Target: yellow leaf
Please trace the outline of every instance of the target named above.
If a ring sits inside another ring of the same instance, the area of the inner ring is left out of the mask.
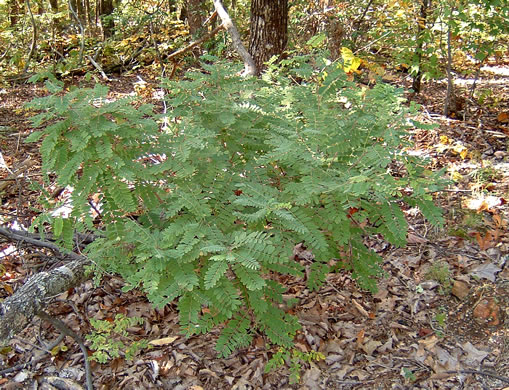
[[[465,159],[468,155],[468,151],[466,148],[460,152],[460,155],[462,159]]]
[[[446,145],[446,144],[450,144],[451,142],[451,140],[445,135],[441,135],[440,138],[440,143]]]
[[[456,182],[462,181],[463,177],[459,172],[455,171],[456,172],[453,172],[451,176],[452,176],[452,180]]]
[[[350,73],[353,71],[357,71],[359,67],[361,64],[361,60],[358,56],[357,58],[350,49],[346,47],[342,47],[341,49],[341,53],[343,61],[343,69],[346,73]]]

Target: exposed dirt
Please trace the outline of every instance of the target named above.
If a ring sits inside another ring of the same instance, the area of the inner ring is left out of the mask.
[[[94,384],[97,389],[483,389],[501,389],[509,387],[509,237],[507,228],[509,189],[508,121],[509,115],[509,76],[487,68],[477,82],[477,95],[469,99],[469,81],[458,82],[458,95],[465,97],[455,120],[441,116],[446,84],[436,83],[427,86],[420,96],[409,96],[423,105],[419,120],[440,125],[435,130],[414,130],[415,153],[428,157],[433,168],[446,167],[454,182],[447,191],[436,195],[446,213],[447,227],[439,231],[431,230],[417,210],[408,210],[409,244],[406,248],[391,248],[376,237],[371,240],[373,248],[384,258],[383,267],[388,277],[380,281],[379,292],[373,295],[359,289],[347,271],[330,275],[319,292],[310,292],[303,281],[292,278],[285,280],[289,298],[299,298],[300,304],[293,309],[303,327],[295,340],[298,350],[322,352],[326,360],[302,364],[300,383],[290,384],[288,367],[264,374],[264,366],[276,350],[268,348],[263,337],[258,335],[250,347],[235,353],[228,359],[218,359],[213,347],[218,331],[188,340],[180,334],[176,309],[172,304],[157,311],[136,291],[122,293],[122,281],[114,276],[106,278],[99,288],[88,282],[56,298],[47,310],[83,336],[92,330],[88,319],[112,319],[117,314],[143,317],[144,324],[129,328],[130,339],[162,340],[158,346],[143,350],[130,362],[121,356],[105,364],[92,363]],[[42,183],[37,145],[22,143],[31,130],[22,104],[45,93],[41,85],[24,85],[0,89],[0,176],[4,179],[0,216],[2,223],[27,228],[37,213],[39,189],[34,183]],[[38,388],[80,389],[84,382],[83,356],[73,339],[68,337],[48,354],[45,347],[59,336],[50,324],[35,320],[33,324],[11,342],[10,347],[0,350],[0,371],[14,367],[11,373],[3,371],[0,386],[5,389]],[[0,245],[2,259],[1,296],[8,296],[35,272],[54,267],[42,251],[34,252],[4,243]],[[139,77],[131,76],[110,83],[112,97],[136,92],[150,98],[156,87],[150,80],[140,88]],[[300,255],[297,247],[297,260],[309,266],[309,259]],[[68,82],[79,86],[81,79]],[[401,76],[400,83],[409,83]]]

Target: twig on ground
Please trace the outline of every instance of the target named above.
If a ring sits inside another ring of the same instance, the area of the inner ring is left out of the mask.
[[[509,378],[507,377],[501,376],[497,374],[485,371],[476,370],[470,369],[465,369],[461,370],[454,370],[446,371],[447,374],[471,374],[485,376],[494,378],[506,383],[509,383]]]
[[[44,311],[39,311],[37,314],[40,318],[50,323],[63,334],[72,338],[77,342],[84,356],[85,372],[87,388],[89,390],[93,390],[92,376],[91,373],[90,363],[88,359],[88,352],[86,347],[81,337],[77,334],[71,329],[63,322],[57,318],[52,317]]]
[[[11,367],[1,370],[0,371],[0,375],[3,375],[18,371],[35,364],[46,358],[48,353],[54,348],[62,341],[65,336],[62,332],[54,341],[47,346],[44,352],[46,352],[32,358],[29,362],[21,363]]]
[[[110,79],[105,73],[100,65],[89,55],[87,55],[87,57],[92,64],[100,73],[104,80],[108,81],[112,81]]]

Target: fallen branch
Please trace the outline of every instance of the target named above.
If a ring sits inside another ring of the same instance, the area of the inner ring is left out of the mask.
[[[28,326],[35,315],[41,311],[47,304],[50,298],[60,294],[65,291],[80,284],[86,279],[85,267],[91,263],[85,256],[79,256],[79,259],[70,262],[51,271],[39,273],[33,276],[11,296],[5,299],[0,305],[0,345],[4,345],[8,343],[13,336],[20,332]]]
[[[91,56],[87,55],[87,57],[91,63],[100,73],[104,80],[109,81],[111,81],[105,73],[102,68]]]
[[[506,383],[509,383],[509,378],[507,377],[501,376],[497,374],[486,371],[475,370],[471,369],[465,369],[461,370],[454,370],[446,371],[447,374],[468,374],[485,376],[493,378]]]
[[[51,356],[51,350],[60,344],[60,343],[64,338],[65,336],[62,332],[55,340],[45,347],[45,351],[32,358],[30,361],[21,363],[14,366],[9,367],[0,371],[0,376],[19,371],[26,368],[30,366],[34,367],[36,363],[37,363],[47,358],[47,354]]]
[[[199,39],[186,47],[178,50],[173,53],[166,58],[167,60],[171,60],[176,57],[190,50],[199,45],[205,41],[209,39],[219,32],[220,30],[224,29],[224,25],[219,25],[210,32]]]
[[[18,245],[29,244],[41,248],[47,248],[51,250],[61,257],[67,256],[76,260],[80,258],[80,256],[74,253],[62,254],[60,248],[51,241],[56,241],[51,233],[45,234],[45,240],[42,240],[40,235],[10,228],[0,227],[0,235],[18,243]],[[91,233],[75,233],[75,242],[78,246],[92,243],[98,236]]]
[[[0,228],[0,234],[14,241],[28,243],[36,246],[50,249],[60,256],[72,259],[69,263],[47,272],[38,273],[33,276],[11,296],[5,299],[0,305],[0,345],[5,345],[11,338],[29,325],[34,316],[38,315],[48,303],[49,299],[67,290],[80,284],[87,279],[85,272],[85,267],[91,264],[90,259],[75,253],[61,254],[59,247],[52,243],[40,240],[18,233],[14,233],[8,229]]]
[[[52,317],[44,311],[37,312],[37,314],[40,318],[50,323],[63,334],[72,338],[77,342],[82,352],[84,357],[85,373],[86,378],[87,390],[93,390],[92,377],[90,363],[88,357],[88,352],[86,347],[81,337],[77,334],[64,323],[57,318]]]

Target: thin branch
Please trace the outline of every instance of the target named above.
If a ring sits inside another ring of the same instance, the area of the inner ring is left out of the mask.
[[[25,232],[18,231],[14,231],[10,229],[0,227],[0,235],[7,237],[9,240],[14,241],[20,244],[27,243],[36,246],[40,248],[45,248],[50,249],[57,254],[60,254],[60,248],[56,245],[52,243],[33,238],[28,235],[22,234]]]
[[[491,372],[474,370],[469,369],[465,369],[463,370],[454,370],[446,371],[447,374],[469,374],[485,376],[489,377],[494,378],[503,382],[508,383],[509,383],[509,378],[507,377],[501,376]]]
[[[363,20],[367,13],[373,2],[373,0],[370,0],[366,6],[363,12],[359,17],[355,19],[352,25],[355,26],[359,26]]]
[[[224,29],[224,25],[219,25],[210,32],[203,36],[199,39],[186,47],[178,50],[167,57],[167,60],[172,60],[176,57],[190,50],[199,45],[205,41],[209,39],[219,32],[220,30]]]
[[[28,11],[30,15],[33,32],[32,30],[32,40],[29,54],[25,65],[22,73],[25,74],[27,71],[30,63],[32,59],[35,52],[37,39],[37,28],[33,14],[31,8],[30,0],[25,0],[25,3],[27,7]]]
[[[50,241],[54,241],[53,235],[48,233],[45,237],[45,240],[41,239],[41,235],[24,231],[4,227],[0,227],[0,235],[4,236],[10,240],[19,243],[25,242],[37,247],[50,249],[62,257],[68,256],[74,259],[78,259],[79,256],[71,252],[72,253],[62,253],[60,248]],[[80,244],[88,244],[94,241],[99,236],[89,233],[75,233],[75,241]]]
[[[77,334],[71,329],[63,322],[57,318],[52,317],[45,312],[41,310],[37,314],[40,318],[50,323],[63,334],[72,338],[77,342],[82,352],[84,357],[85,371],[87,390],[93,390],[93,386],[92,379],[90,363],[88,357],[88,352],[86,347],[81,337]]]
[[[105,73],[102,68],[91,56],[87,55],[87,57],[92,64],[100,73],[104,80],[109,81],[111,81]]]
[[[83,60],[84,46],[84,38],[85,40],[84,32],[84,28],[76,12],[73,8],[71,2],[71,0],[68,0],[68,3],[69,9],[77,22],[79,26],[80,30],[81,38],[80,47],[80,51],[78,63],[80,66]]]
[[[243,44],[240,38],[240,35],[238,31],[224,7],[221,0],[213,0],[214,6],[219,16],[222,21],[222,25],[227,29],[231,36],[234,47],[244,61],[244,68],[243,76],[255,76],[257,73],[256,65],[252,57],[246,49]]]
[[[0,376],[21,370],[29,366],[32,366],[39,362],[43,360],[47,357],[46,353],[51,353],[51,350],[57,346],[64,338],[65,336],[62,332],[55,340],[45,347],[45,353],[41,353],[40,355],[33,357],[30,361],[18,364],[14,366],[6,368],[7,369],[0,370]]]
[[[11,49],[12,43],[13,42],[9,42],[9,44],[7,48],[5,50],[4,55],[3,53],[0,57],[0,61],[4,61],[3,60],[7,55],[10,49]]]

